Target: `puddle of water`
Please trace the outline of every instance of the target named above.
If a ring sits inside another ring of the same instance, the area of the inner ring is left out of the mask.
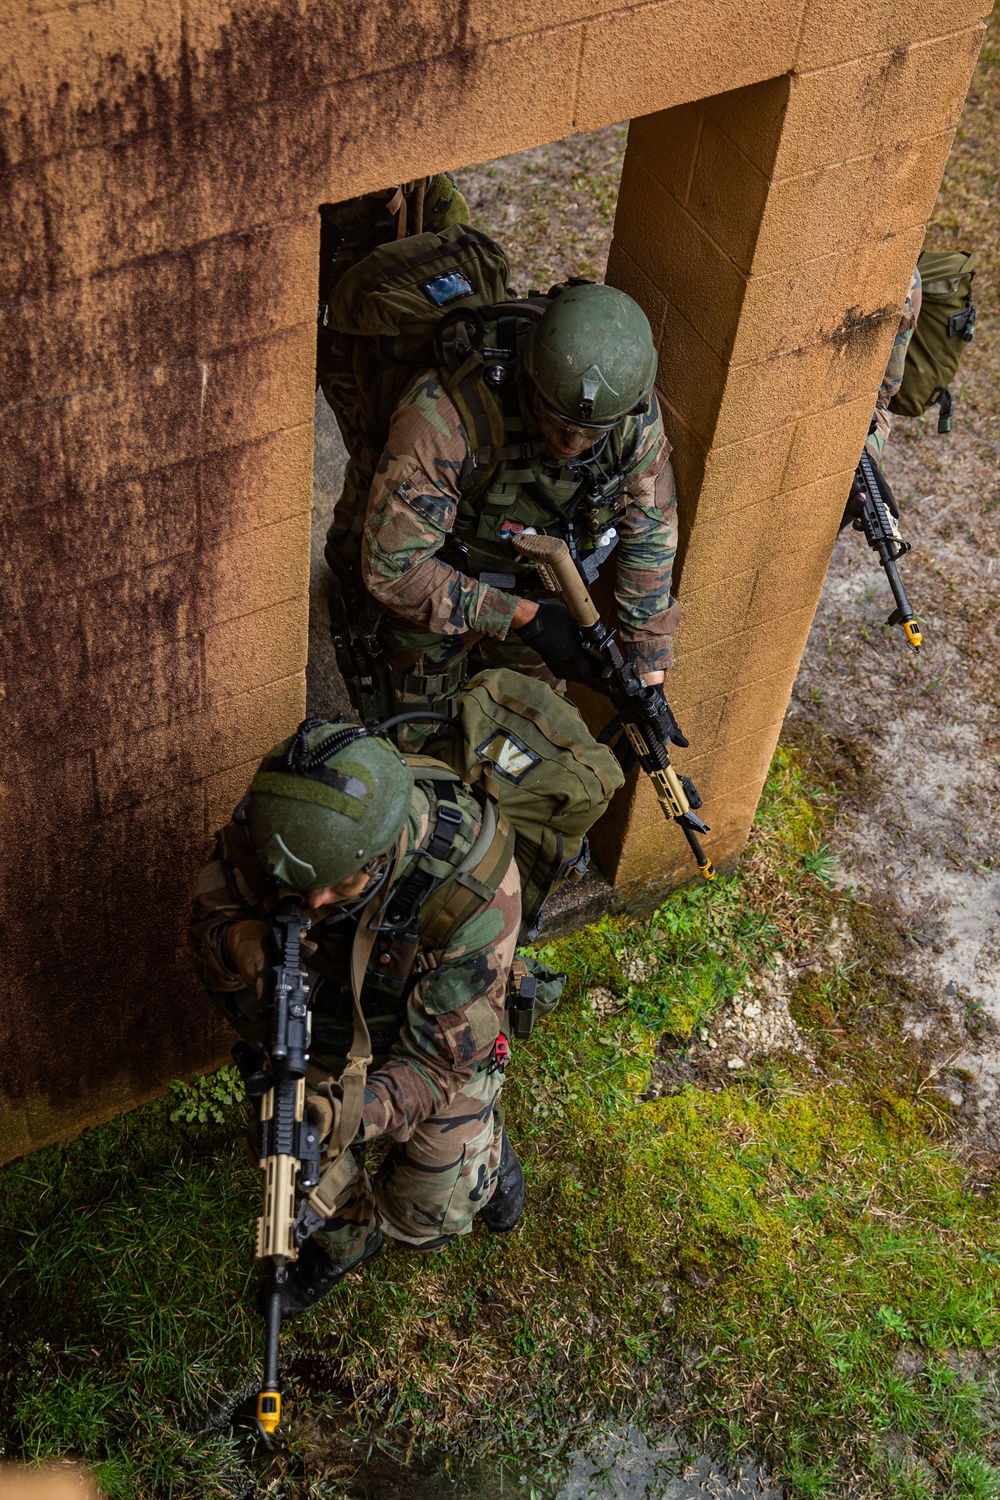
[[[691,1455],[670,1438],[650,1442],[637,1427],[604,1428],[584,1447],[564,1454],[539,1470],[530,1463],[480,1464],[474,1470],[457,1473],[416,1464],[410,1467],[359,1442],[337,1443],[337,1458],[331,1453],[331,1468],[352,1500],[783,1500],[782,1491],[769,1485],[765,1476],[750,1464],[742,1465],[739,1472],[724,1469],[706,1456]]]
[[[567,1459],[567,1471],[552,1500],[705,1500],[783,1500],[781,1491],[771,1487],[754,1465],[744,1464],[739,1473],[725,1471],[706,1456],[690,1456],[671,1438],[650,1442],[638,1428],[610,1429]]]

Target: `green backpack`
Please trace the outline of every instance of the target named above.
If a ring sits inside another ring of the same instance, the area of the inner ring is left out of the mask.
[[[510,669],[493,667],[472,678],[458,696],[455,713],[459,726],[458,735],[443,736],[424,746],[427,754],[445,762],[470,785],[480,781],[514,830],[515,856],[522,884],[522,940],[532,942],[545,899],[564,882],[581,880],[589,862],[588,833],[625,779],[614,753],[592,736],[576,707],[543,682]]]
[[[938,432],[950,432],[953,401],[949,387],[955,376],[964,345],[974,340],[976,309],[972,299],[972,284],[975,274],[971,255],[963,251],[923,251],[917,262],[922,284],[921,307],[916,327],[907,350],[901,387],[889,404],[890,412],[909,417],[922,415],[929,405],[939,404]]]
[[[472,456],[459,481],[465,491],[487,482],[502,458],[520,455],[521,449],[507,453],[502,406],[490,383],[491,363],[516,357],[515,322],[542,316],[546,302],[516,299],[508,286],[510,267],[505,251],[485,234],[458,223],[438,233],[424,233],[379,246],[350,269],[337,284],[328,307],[328,326],[334,333],[351,338],[353,375],[365,443],[372,452],[381,452],[387,440],[391,417],[403,394],[421,372],[437,367],[469,435]]]

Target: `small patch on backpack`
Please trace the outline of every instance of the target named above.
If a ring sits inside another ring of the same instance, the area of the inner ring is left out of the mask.
[[[479,758],[491,760],[498,775],[513,783],[519,783],[532,768],[540,763],[542,757],[514,737],[501,731],[476,748],[476,754]]]
[[[421,285],[421,289],[428,298],[430,302],[439,307],[444,306],[453,301],[472,295],[474,288],[470,280],[460,271],[455,270],[440,275]]]

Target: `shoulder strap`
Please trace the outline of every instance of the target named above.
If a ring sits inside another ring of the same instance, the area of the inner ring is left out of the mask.
[[[503,412],[482,378],[484,363],[482,355],[475,350],[456,371],[445,378],[444,388],[453,403],[466,430],[470,445],[470,463],[463,466],[460,481],[461,489],[466,490],[486,483],[496,468],[506,435]]]
[[[493,899],[514,856],[514,831],[502,811],[491,799],[485,804],[480,834],[463,863],[426,903],[423,912],[417,967],[424,970],[438,967],[440,950],[445,949],[456,931]]]
[[[441,372],[444,386],[466,429],[470,444],[470,461],[463,466],[459,481],[461,489],[467,493],[486,486],[500,462],[522,460],[531,453],[531,444],[509,444],[502,397],[487,384],[483,374],[488,357],[501,356],[515,359],[518,345],[518,322],[538,320],[544,314],[544,305],[527,298],[478,308],[479,320],[496,321],[498,348],[472,348],[462,364]]]
[[[427,755],[406,753],[402,756],[404,763],[413,770],[416,780],[424,780],[438,782],[461,782],[461,776],[440,759]]]

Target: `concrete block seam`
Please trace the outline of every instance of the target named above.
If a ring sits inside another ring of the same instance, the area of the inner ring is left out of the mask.
[[[834,63],[807,70],[795,72],[795,77],[803,81],[819,76],[854,67],[860,62],[875,61],[883,57],[891,62],[902,54],[907,55],[911,52],[937,45],[942,42],[970,36],[974,32],[985,34],[986,22],[978,22],[970,26],[962,27],[930,37],[916,38],[896,48],[883,48]]]
[[[48,291],[65,291],[77,286],[110,278],[121,272],[140,270],[145,266],[177,260],[189,259],[193,264],[199,253],[228,241],[235,241],[277,230],[308,224],[316,217],[318,238],[318,203],[315,214],[298,214],[288,218],[270,219],[214,234],[179,245],[150,252],[82,274],[59,276],[53,268],[48,286],[37,290],[15,294],[10,299],[4,298],[0,304],[26,297],[42,299]],[[70,153],[59,153],[64,157]]]
[[[826,162],[801,171],[773,177],[770,184],[772,188],[784,187],[799,180],[814,176],[820,177],[831,171],[861,163],[879,164],[893,153],[917,147],[945,136],[953,137],[957,127],[953,125],[943,125],[922,134],[895,141],[883,141],[872,150]]]

